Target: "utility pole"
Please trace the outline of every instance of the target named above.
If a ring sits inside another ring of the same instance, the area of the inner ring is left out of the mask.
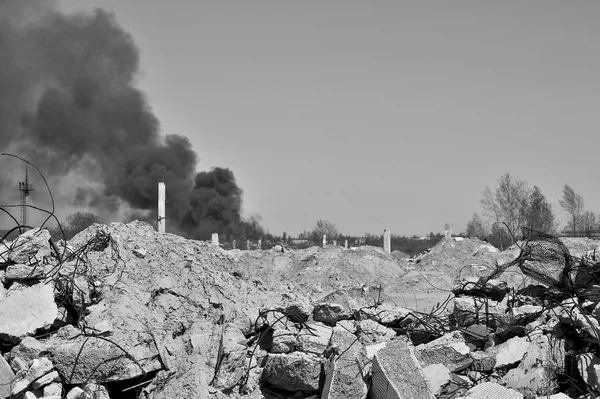
[[[26,176],[24,182],[19,182],[19,190],[21,193],[21,225],[26,227],[27,223],[27,198],[30,194],[30,192],[34,190],[33,184],[29,184],[28,179],[28,171],[26,165]]]

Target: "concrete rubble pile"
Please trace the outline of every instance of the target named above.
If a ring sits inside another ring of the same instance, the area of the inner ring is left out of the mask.
[[[243,277],[239,258],[211,244],[156,232],[144,222],[91,226],[67,243],[53,243],[47,230],[31,229],[11,242],[0,243],[0,398],[287,398],[472,398],[590,398],[600,395],[600,275],[595,251],[579,259],[555,257],[544,264],[544,257],[518,257],[519,268],[538,283],[522,287],[509,287],[498,272],[490,278],[470,278],[458,280],[448,301],[425,314],[400,307],[388,301],[381,285],[347,287],[313,298],[291,292],[287,286],[277,288],[258,278]]]

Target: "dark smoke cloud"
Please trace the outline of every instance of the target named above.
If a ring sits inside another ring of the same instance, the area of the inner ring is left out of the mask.
[[[113,213],[124,207],[137,214],[142,210],[153,216],[156,209],[157,182],[165,181],[168,193],[167,214],[173,228],[199,238],[208,238],[213,231],[229,234],[240,231],[242,194],[231,171],[219,168],[195,175],[197,156],[186,137],[175,135],[161,135],[159,122],[148,105],[143,93],[134,86],[139,64],[139,53],[130,35],[121,28],[112,13],[98,10],[91,14],[62,15],[44,1],[0,0],[0,144],[2,151],[10,151],[28,159],[38,166],[52,182],[60,182],[68,176],[79,176],[86,184],[61,190],[61,198],[75,206],[91,208],[105,215]],[[15,179],[4,172],[1,184]]]

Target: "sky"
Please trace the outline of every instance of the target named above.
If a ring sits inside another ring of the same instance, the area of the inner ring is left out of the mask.
[[[428,1],[241,0],[237,1],[59,0],[59,8],[68,13],[101,9],[112,10],[121,26],[131,34],[140,51],[141,72],[137,80],[161,124],[163,134],[175,133],[189,137],[199,157],[199,171],[218,166],[231,168],[244,192],[244,214],[262,216],[262,224],[273,234],[295,234],[312,229],[318,219],[330,220],[345,235],[377,234],[388,228],[395,234],[410,235],[443,232],[445,223],[452,223],[455,233],[462,232],[474,212],[481,213],[480,200],[485,186],[496,187],[499,176],[506,172],[541,188],[564,227],[566,216],[557,204],[565,182],[583,197],[588,210],[600,213],[600,187],[597,183],[600,101],[600,2],[595,0],[463,1],[442,2]]]

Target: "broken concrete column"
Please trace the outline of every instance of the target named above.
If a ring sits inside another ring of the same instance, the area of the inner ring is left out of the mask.
[[[378,351],[373,358],[372,373],[372,386],[370,391],[373,399],[382,399],[395,398],[399,399],[420,398],[435,398],[425,378],[424,373],[415,356],[413,347],[408,343],[400,339],[397,339],[388,343],[385,348]]]
[[[323,234],[323,247],[325,247],[327,243],[327,238],[326,234]]]
[[[219,243],[219,238],[218,233],[213,233],[212,236],[212,243],[213,245],[217,245],[218,247]]]
[[[345,241],[344,245],[347,250],[348,248],[348,240],[345,240]]]
[[[445,237],[447,238],[451,238],[452,236],[452,225],[448,223],[446,223],[445,226]]]
[[[384,251],[389,254],[390,252],[391,254],[391,232],[389,229],[385,229],[384,231],[383,238],[383,243]]]
[[[157,229],[159,233],[165,233],[165,226],[166,222],[165,217],[165,182],[159,182],[158,185],[158,229]]]

